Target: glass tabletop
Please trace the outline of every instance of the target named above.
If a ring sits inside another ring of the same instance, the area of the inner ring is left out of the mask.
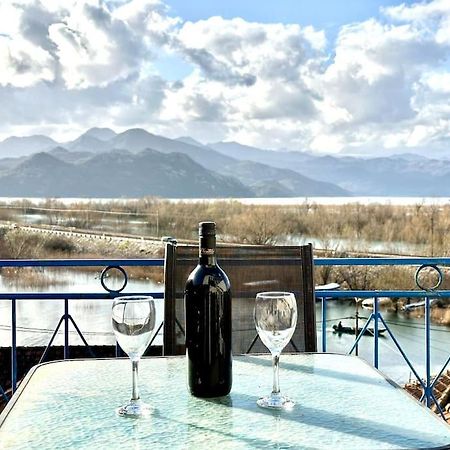
[[[198,399],[189,395],[186,388],[185,357],[143,358],[140,367],[141,398],[152,405],[154,412],[150,417],[136,420],[115,416],[114,409],[130,398],[130,361],[123,359],[72,360],[43,364],[30,373],[8,407],[0,417],[0,447],[7,449],[90,449],[117,448],[138,449],[159,448],[182,449],[222,448],[245,449],[261,448],[356,449],[445,448],[450,444],[450,427],[432,413],[358,357],[329,354],[282,355],[280,373],[281,389],[297,402],[293,411],[274,412],[259,408],[255,403],[258,397],[270,392],[272,379],[271,361],[268,355],[235,357],[233,364],[233,387],[230,395],[220,399]]]

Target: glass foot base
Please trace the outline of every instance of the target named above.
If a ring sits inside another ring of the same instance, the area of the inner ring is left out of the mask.
[[[280,394],[276,394],[272,393],[271,395],[258,399],[256,403],[259,407],[264,408],[278,410],[291,410],[296,403],[287,397]]]
[[[152,412],[152,408],[148,405],[144,403],[140,400],[131,400],[129,403],[123,406],[116,409],[116,414],[123,417],[134,418],[146,417]]]

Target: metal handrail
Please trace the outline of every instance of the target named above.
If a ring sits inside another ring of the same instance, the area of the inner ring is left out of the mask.
[[[32,259],[0,260],[0,268],[11,267],[105,267],[100,280],[105,292],[101,293],[47,293],[43,292],[37,293],[28,292],[0,293],[0,300],[11,300],[11,381],[12,393],[17,389],[17,321],[16,304],[17,300],[43,299],[48,300],[64,300],[64,311],[39,362],[44,360],[60,328],[64,323],[64,359],[69,358],[69,322],[71,322],[80,338],[92,354],[90,347],[69,311],[69,300],[75,299],[79,300],[86,299],[112,299],[120,295],[121,290],[126,286],[127,274],[123,267],[164,267],[164,259],[153,259]],[[118,290],[109,289],[103,282],[106,271],[114,268],[120,269],[125,277],[125,282],[122,288]],[[163,294],[159,292],[146,292],[130,293],[126,295],[151,295],[155,298],[163,298]],[[4,390],[0,385],[0,393],[3,397],[8,398]]]
[[[326,352],[327,347],[326,336],[326,305],[327,299],[349,298],[374,298],[374,309],[358,334],[352,347],[348,353],[350,354],[354,351],[369,325],[373,320],[374,326],[373,335],[374,339],[373,364],[377,369],[379,365],[379,336],[378,331],[379,321],[383,324],[398,350],[416,378],[423,390],[423,394],[420,401],[424,401],[427,407],[431,407],[433,402],[444,420],[444,413],[434,394],[433,389],[450,362],[450,355],[447,359],[437,375],[433,378],[431,374],[431,345],[430,340],[431,318],[431,300],[437,298],[450,298],[450,290],[438,290],[443,280],[443,275],[439,266],[450,266],[450,258],[401,257],[379,258],[315,258],[315,266],[347,265],[352,266],[418,266],[415,277],[416,285],[421,290],[323,290],[316,292],[316,297],[322,301],[322,351]],[[380,297],[399,298],[404,297],[424,299],[425,319],[425,359],[426,375],[424,381],[419,375],[380,311],[378,302]],[[437,271],[439,280],[437,284],[431,288],[426,289],[419,283],[418,278],[420,271],[425,268],[432,268]]]
[[[325,266],[348,265],[354,266],[356,265],[360,266],[391,265],[415,265],[419,266],[424,265],[450,265],[450,257],[361,257],[339,258],[333,257],[325,258],[321,257],[319,258],[314,258],[314,262],[316,266]]]
[[[325,290],[316,292],[316,297],[322,301],[322,351],[326,352],[326,307],[327,299],[350,298],[374,298],[374,309],[355,341],[349,353],[352,353],[368,326],[373,320],[374,326],[374,366],[378,368],[379,362],[378,333],[378,326],[380,321],[386,327],[393,341],[423,388],[424,393],[422,398],[428,407],[434,402],[442,415],[444,415],[433,393],[434,386],[450,362],[450,356],[440,371],[438,376],[432,380],[430,366],[431,347],[430,342],[430,300],[437,297],[442,298],[450,298],[450,290],[441,290],[435,289],[431,291],[423,290]],[[426,339],[425,345],[426,373],[426,380],[421,379],[390,329],[378,307],[378,297],[396,298],[401,297],[420,298],[424,299]],[[64,358],[69,357],[69,339],[68,326],[71,321],[85,344],[89,347],[81,332],[69,312],[69,300],[76,299],[113,299],[121,292],[108,289],[103,285],[106,291],[102,293],[47,293],[43,292],[35,293],[26,292],[0,293],[0,299],[7,299],[12,301],[11,316],[11,332],[12,342],[11,357],[12,391],[16,390],[17,378],[17,348],[16,301],[31,299],[64,300],[64,313],[44,353],[44,358],[60,326],[64,324]],[[54,260],[50,259],[32,260],[0,260],[0,269],[4,267],[94,267],[119,268],[131,266],[164,267],[164,259],[62,259]],[[450,265],[450,258],[404,257],[382,257],[380,258],[315,258],[313,263],[317,266],[418,266],[437,267]],[[141,294],[147,294],[159,298],[163,298],[163,292],[139,292],[126,295]],[[1,386],[0,395],[6,396]]]

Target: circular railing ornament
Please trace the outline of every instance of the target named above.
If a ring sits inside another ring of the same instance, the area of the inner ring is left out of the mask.
[[[121,292],[126,286],[128,281],[128,277],[126,271],[120,266],[109,265],[102,272],[100,277],[100,281],[103,288],[110,293],[116,294]],[[112,278],[111,273],[112,270],[120,272],[123,277],[122,285],[118,289],[114,289],[107,286],[106,281],[108,278]]]
[[[434,291],[440,287],[442,283],[443,279],[443,275],[441,269],[437,266],[433,264],[424,264],[417,269],[415,273],[415,282],[418,288],[424,291]],[[433,285],[428,287],[424,284],[423,284],[425,280],[421,281],[421,275],[424,275],[428,271],[434,271],[437,276],[437,282]]]

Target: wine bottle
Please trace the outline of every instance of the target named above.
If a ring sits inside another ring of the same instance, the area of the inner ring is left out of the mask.
[[[225,396],[230,392],[232,383],[231,318],[231,298],[230,283],[227,276],[217,263],[216,254],[216,224],[212,222],[200,222],[199,227],[199,263],[189,276],[185,288],[186,348],[188,371],[188,384],[191,394],[198,397],[214,397]]]

